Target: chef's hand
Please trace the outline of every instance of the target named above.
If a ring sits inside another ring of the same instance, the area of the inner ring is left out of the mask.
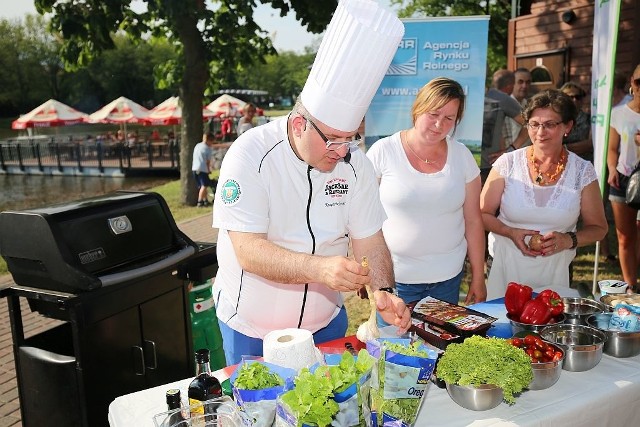
[[[384,321],[391,325],[398,326],[398,335],[405,334],[411,325],[411,319],[410,312],[402,299],[388,292],[375,290],[374,295],[377,309]]]
[[[319,281],[335,291],[346,292],[357,291],[365,286],[370,284],[371,280],[369,273],[370,269],[367,267],[362,267],[360,263],[352,259],[340,256],[332,256],[330,257],[317,257],[316,260],[321,263],[319,277]]]

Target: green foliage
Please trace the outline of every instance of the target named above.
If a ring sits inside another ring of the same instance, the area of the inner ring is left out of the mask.
[[[254,362],[256,363],[246,363],[242,365],[238,373],[234,386],[239,389],[250,390],[259,390],[283,385],[284,381],[278,374],[271,372],[267,366],[261,363]]]
[[[339,409],[338,404],[332,399],[333,395],[333,384],[328,372],[328,366],[321,366],[312,374],[308,368],[303,368],[295,379],[295,388],[281,395],[282,402],[286,404],[292,413],[297,419],[299,427],[303,424],[312,425],[321,427],[330,425],[333,418]]]
[[[487,384],[495,385],[503,389],[504,399],[509,404],[515,403],[514,394],[521,392],[529,385],[533,378],[531,359],[523,350],[512,345],[500,338],[486,338],[478,336],[473,336],[458,344],[450,344],[438,363],[437,368],[437,376],[446,382],[452,384],[477,386]]]
[[[334,391],[339,393],[344,391],[353,384],[358,382],[361,377],[366,373],[371,370],[376,360],[364,349],[361,349],[358,354],[357,359],[348,351],[343,352],[339,365],[329,366],[329,371],[333,386]]]
[[[482,2],[478,0],[389,0],[392,5],[400,7],[398,14],[401,18],[417,18],[435,16],[457,16],[490,15],[488,42],[487,68],[489,77],[494,71],[506,67],[507,50],[508,21],[511,15],[511,0],[491,0],[486,7],[487,1]]]

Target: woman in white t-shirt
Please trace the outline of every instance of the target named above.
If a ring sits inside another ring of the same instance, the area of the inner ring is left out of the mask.
[[[465,94],[459,83],[447,78],[436,78],[420,89],[412,108],[413,127],[396,133],[375,143],[367,153],[374,166],[380,185],[380,197],[388,217],[383,226],[383,232],[392,256],[398,295],[407,303],[430,296],[453,303],[458,304],[465,257],[469,258],[472,278],[465,303],[480,302],[486,299],[484,272],[485,237],[479,205],[481,182],[477,163],[468,148],[451,136],[462,117],[465,105]]]
[[[628,206],[625,202],[625,196],[628,179],[639,160],[638,149],[640,142],[640,65],[637,65],[630,79],[630,88],[633,98],[627,103],[613,107],[611,115],[608,151],[607,155],[608,177],[608,182],[610,186],[609,199],[612,205],[618,241],[618,253],[624,281],[630,284],[629,289],[637,288],[638,268],[638,230],[636,222],[638,211]]]

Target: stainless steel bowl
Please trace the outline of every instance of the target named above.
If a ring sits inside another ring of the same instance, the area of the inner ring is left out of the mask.
[[[586,319],[593,314],[600,313],[607,311],[606,306],[601,302],[586,298],[568,297],[562,298],[564,305],[565,323],[581,325],[586,325]]]
[[[560,324],[565,321],[565,316],[566,315],[562,314],[551,323],[536,325],[519,322],[512,319],[510,314],[507,314],[507,318],[509,319],[511,326],[513,336],[521,331],[534,332],[538,334],[546,327],[550,325]]]
[[[563,370],[578,372],[590,370],[598,364],[602,358],[603,348],[607,338],[604,332],[595,328],[583,325],[561,324],[545,327],[541,333],[541,338],[559,345],[565,350],[565,359],[563,365]]]
[[[488,410],[494,408],[500,404],[504,397],[502,388],[492,385],[481,385],[477,387],[471,386],[463,386],[447,383],[446,388],[449,395],[457,404],[469,410],[480,411]]]
[[[613,313],[601,313],[592,315],[587,318],[587,325],[603,331],[607,335],[607,340],[604,345],[604,353],[619,358],[631,357],[640,354],[640,332],[628,332],[612,330],[609,329],[609,322]]]
[[[528,388],[530,390],[541,390],[549,388],[557,382],[561,374],[563,364],[565,357],[565,351],[560,346],[552,345],[564,354],[561,359],[557,361],[545,362],[532,362],[533,379]]]

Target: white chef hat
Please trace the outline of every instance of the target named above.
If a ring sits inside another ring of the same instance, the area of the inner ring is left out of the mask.
[[[346,132],[355,131],[359,126],[391,62],[404,33],[404,25],[394,14],[379,6],[377,2],[370,0],[341,0],[338,5],[324,36],[308,78],[300,95],[302,103],[310,114],[329,127]]]

